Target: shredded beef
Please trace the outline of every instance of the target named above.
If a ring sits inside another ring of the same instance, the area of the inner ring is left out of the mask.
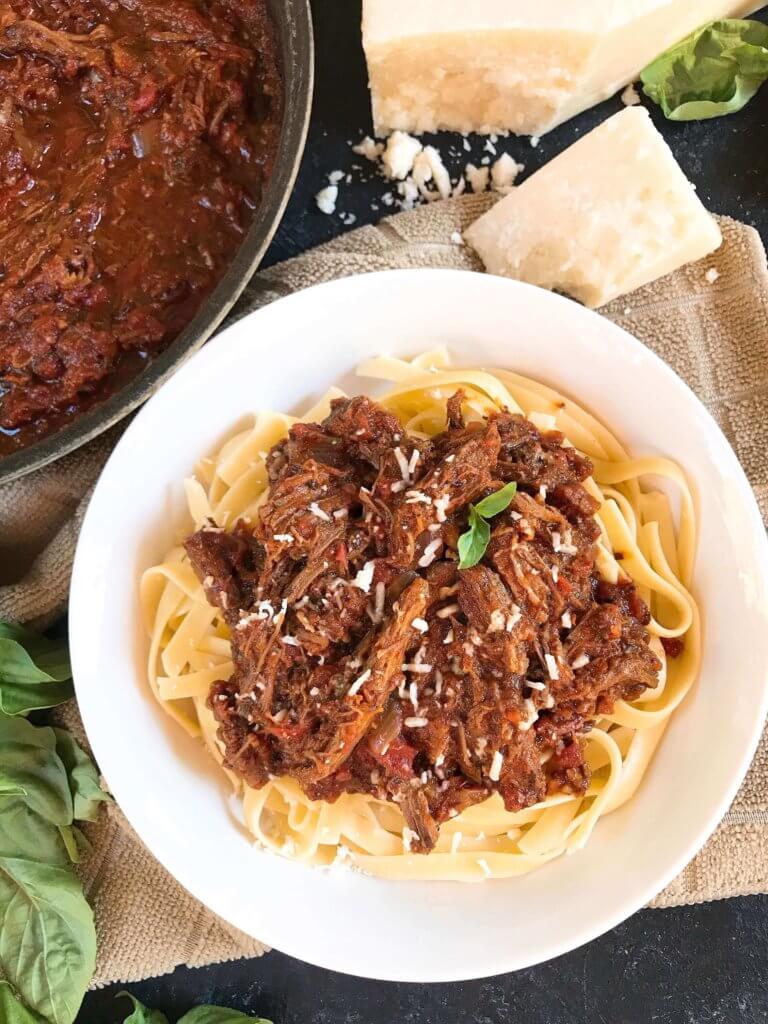
[[[527,420],[506,413],[466,423],[460,391],[448,402],[446,431],[428,442],[408,435],[392,415],[368,398],[336,401],[323,424],[296,424],[269,456],[270,489],[256,523],[225,534],[212,524],[187,540],[186,549],[210,601],[222,609],[232,631],[234,677],[212,686],[208,703],[217,719],[227,767],[256,788],[273,776],[292,775],[311,799],[334,801],[343,793],[366,793],[398,804],[412,833],[411,849],[423,853],[435,848],[441,823],[497,791],[510,812],[531,806],[553,791],[584,793],[590,781],[582,741],[597,716],[657,685],[660,664],[648,643],[649,612],[629,579],[607,585],[596,572],[597,502],[583,486],[592,466],[555,432],[541,433]],[[456,544],[467,527],[469,506],[513,480],[519,488],[509,508],[493,518],[490,543],[479,565],[459,570]]]

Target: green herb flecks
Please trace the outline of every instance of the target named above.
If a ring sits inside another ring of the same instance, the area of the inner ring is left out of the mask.
[[[459,537],[458,548],[460,557],[459,568],[464,569],[470,568],[478,564],[484,556],[490,540],[491,528],[488,520],[498,515],[507,509],[512,502],[517,492],[517,485],[513,482],[488,496],[476,505],[470,505],[468,520],[469,529]]]
[[[668,119],[679,121],[697,120],[718,117],[739,111],[748,103],[768,78],[768,25],[753,20],[725,19],[706,25],[660,56],[642,72],[641,77],[645,94],[660,106]]]

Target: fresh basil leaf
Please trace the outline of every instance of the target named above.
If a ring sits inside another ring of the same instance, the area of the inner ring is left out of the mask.
[[[2,923],[0,930],[0,966],[26,1004],[52,1024],[73,1024],[95,966],[96,938],[92,913],[84,897],[81,885],[70,867],[59,867],[22,858],[4,857],[0,861],[0,904],[3,908]]]
[[[57,728],[53,728],[56,739],[56,750],[66,770],[73,800],[74,820],[96,821],[98,815],[99,804],[111,800],[110,796],[100,787],[98,771],[90,758],[68,731]]]
[[[517,492],[517,484],[513,481],[487,497],[473,507],[478,515],[486,519],[494,517],[507,509],[512,502]]]
[[[179,1020],[177,1024],[239,1024],[246,1021],[252,1024],[271,1024],[271,1022],[263,1018],[257,1018],[236,1010],[210,1005],[202,1005],[189,1011]]]
[[[77,832],[72,827],[74,803],[66,766],[57,752],[57,736],[51,728],[34,726],[24,719],[0,715],[0,938],[0,968],[27,1006],[53,1024],[72,1024],[94,969],[95,958],[95,932],[92,915],[69,860],[79,856]]]
[[[22,798],[3,800],[0,806],[0,873],[4,858],[19,858],[67,868],[71,862],[62,832],[72,827],[66,825],[56,826],[49,823],[29,808]]]
[[[471,506],[469,516],[469,529],[459,537],[458,550],[460,558],[459,569],[465,569],[470,568],[478,564],[482,559],[489,544],[491,531],[490,526],[482,517],[478,515],[473,506]]]
[[[65,644],[54,643],[18,625],[0,622],[0,711],[10,715],[24,715],[30,711],[55,706],[72,697],[71,670]]]
[[[8,982],[0,980],[0,1021],[4,1024],[45,1024],[44,1019],[32,1012],[19,1001]]]
[[[23,793],[23,802],[46,822],[58,827],[71,825],[73,818],[73,802],[66,769],[56,750],[56,736],[52,729],[45,727],[37,727],[22,718],[13,718],[0,715],[0,789],[6,790],[14,788]],[[3,810],[4,800],[0,799],[0,814]]]
[[[69,859],[72,863],[80,863],[80,853],[74,831],[72,826],[59,826],[58,831],[67,852]]]
[[[727,19],[706,25],[660,56],[641,73],[645,94],[660,106],[668,119],[682,121],[712,118],[736,112],[744,107],[768,78],[768,25],[749,20]]]
[[[130,1015],[126,1018],[123,1024],[168,1024],[167,1017],[159,1011],[150,1009],[143,1004],[127,991],[122,991],[118,993],[117,998],[126,997],[131,1000],[134,1008]]]

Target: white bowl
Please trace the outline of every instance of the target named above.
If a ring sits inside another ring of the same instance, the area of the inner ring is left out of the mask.
[[[75,561],[70,610],[70,637],[77,697],[96,757],[117,801],[148,848],[191,893],[232,925],[293,956],[327,968],[371,978],[420,982],[472,979],[523,968],[571,950],[616,925],[654,897],[696,854],[729,806],[754,754],[766,712],[768,653],[768,544],[750,486],[723,435],[698,399],[652,352],[604,318],[537,288],[477,274],[427,270],[394,272],[347,278],[288,297],[238,322],[191,359],[147,404],[125,433],[104,470],[85,518]],[[686,468],[700,505],[701,535],[694,587],[704,615],[704,656],[699,684],[673,720],[639,792],[629,804],[600,822],[587,848],[523,878],[475,885],[382,881],[350,872],[319,872],[256,850],[230,813],[223,773],[155,704],[145,682],[146,639],[136,594],[141,571],[164,556],[184,512],[182,482],[201,455],[215,449],[246,413],[262,408],[300,410],[333,383],[360,393],[366,385],[350,373],[359,361],[376,354],[411,355],[446,343],[458,365],[504,366],[553,384],[600,416],[636,454],[668,454]]]

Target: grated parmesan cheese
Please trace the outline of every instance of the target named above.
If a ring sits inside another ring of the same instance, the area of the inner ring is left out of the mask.
[[[435,560],[437,553],[443,544],[442,539],[437,539],[430,542],[426,547],[422,556],[417,563],[420,568],[428,568]]]
[[[348,691],[348,695],[351,696],[356,695],[371,675],[371,671],[369,668],[359,676],[353,683]]]
[[[313,502],[309,505],[308,510],[312,515],[321,520],[327,522],[331,522],[331,517],[319,506],[317,502]]]
[[[318,209],[323,213],[327,215],[332,215],[335,211],[339,192],[338,185],[329,185],[317,193],[315,198]]]
[[[499,781],[502,767],[504,762],[504,758],[500,751],[496,751],[493,756],[492,763],[488,775],[491,780],[495,782]]]
[[[559,680],[559,669],[555,658],[551,653],[546,653],[544,657],[545,657],[546,666],[550,679],[555,680]]]
[[[365,593],[369,593],[372,585],[375,566],[374,561],[368,561],[361,570],[358,571],[355,578],[352,582],[352,586],[363,591]]]

